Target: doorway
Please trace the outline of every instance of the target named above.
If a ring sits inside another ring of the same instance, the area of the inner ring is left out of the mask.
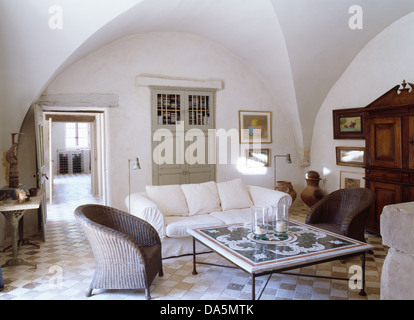
[[[47,143],[44,148],[46,170],[48,177],[46,184],[46,197],[49,204],[61,204],[67,202],[82,204],[91,199],[96,203],[106,204],[106,192],[104,168],[104,117],[102,112],[62,112],[44,111],[44,133]]]

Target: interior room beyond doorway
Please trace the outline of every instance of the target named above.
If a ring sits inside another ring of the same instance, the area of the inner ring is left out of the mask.
[[[54,178],[54,193],[53,202],[48,204],[48,220],[67,221],[75,220],[73,213],[77,206],[89,203],[93,203],[102,204],[103,197],[93,195],[91,189],[91,173],[80,173],[76,174],[72,174],[56,175]]]
[[[104,180],[102,174],[103,137],[102,134],[102,113],[96,112],[90,112],[86,113],[78,112],[44,112],[45,125],[50,129],[44,131],[47,137],[48,144],[45,144],[45,157],[47,166],[48,178],[46,185],[46,191],[48,202],[59,204],[65,201],[70,202],[76,198],[80,200],[84,197],[82,193],[87,197],[94,197],[97,202],[104,202]]]

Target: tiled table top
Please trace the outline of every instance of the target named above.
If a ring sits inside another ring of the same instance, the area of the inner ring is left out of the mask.
[[[283,241],[276,240],[271,233],[267,235],[267,240],[256,240],[251,230],[251,226],[242,224],[189,230],[191,235],[237,265],[244,270],[250,273],[293,267],[306,263],[311,263],[362,252],[372,249],[372,246],[362,242],[295,221],[289,221],[288,239]]]

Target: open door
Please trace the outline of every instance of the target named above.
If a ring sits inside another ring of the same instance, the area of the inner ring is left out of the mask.
[[[93,146],[91,149],[91,155],[92,191],[94,195],[102,196],[103,204],[107,205],[107,194],[105,164],[105,118],[103,113],[95,113],[95,121],[91,125],[91,146]]]
[[[52,138],[53,140],[52,130],[53,126],[52,119],[51,117],[47,122],[48,126],[48,139],[49,143],[48,150],[49,150],[48,155],[49,161],[49,175],[48,179],[49,183],[48,187],[49,193],[49,200],[51,204],[53,200],[54,187],[53,182],[53,162],[51,150],[52,150]],[[44,155],[44,150],[43,153]]]
[[[40,191],[42,191],[43,199],[39,210],[42,239],[45,243],[46,239],[47,218],[46,201],[46,181],[48,178],[46,174],[46,168],[44,158],[44,141],[43,128],[44,124],[43,117],[43,110],[36,103],[34,106],[35,132],[36,140],[36,152],[37,174],[37,186]]]

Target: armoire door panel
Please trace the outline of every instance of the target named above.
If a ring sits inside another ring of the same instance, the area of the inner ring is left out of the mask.
[[[368,126],[370,142],[369,145],[369,157],[367,157],[368,165],[373,166],[381,166],[391,168],[400,168],[402,165],[401,134],[401,119],[398,117],[391,117],[387,118],[377,118],[371,119],[372,124]]]
[[[401,185],[389,183],[380,182],[376,182],[370,181],[370,187],[376,194],[376,199],[375,206],[372,207],[372,212],[375,213],[370,215],[367,221],[367,230],[380,230],[380,216],[382,212],[384,206],[398,203],[402,202],[402,189]]]
[[[395,148],[395,126],[392,124],[379,124],[375,126],[375,160],[380,161],[395,161],[395,155],[396,157]]]
[[[366,225],[366,229],[371,232],[380,233],[380,217],[384,206],[414,200],[414,84],[404,82],[400,85],[396,85],[364,108],[361,108],[365,125],[366,160],[365,167],[367,186],[376,192],[376,203],[371,209]]]
[[[414,116],[409,116],[408,119],[408,169],[413,170],[414,168]]]
[[[414,201],[414,187],[410,187],[406,188],[408,189],[408,198],[406,199],[409,203],[410,202]]]

